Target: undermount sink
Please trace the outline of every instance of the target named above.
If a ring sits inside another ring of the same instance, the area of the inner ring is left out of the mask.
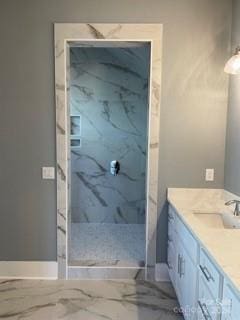
[[[237,217],[232,215],[228,213],[209,213],[195,212],[194,215],[201,223],[210,228],[219,229],[240,229],[240,217]]]

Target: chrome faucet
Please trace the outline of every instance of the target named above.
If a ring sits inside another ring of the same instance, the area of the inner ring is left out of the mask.
[[[240,216],[240,201],[238,200],[232,200],[228,201],[224,204],[228,206],[232,204],[235,204],[234,215],[235,216]]]

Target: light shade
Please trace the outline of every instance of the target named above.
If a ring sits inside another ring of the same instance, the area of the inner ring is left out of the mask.
[[[224,68],[224,71],[229,74],[240,74],[240,47],[237,47],[236,50],[235,54],[228,60]]]

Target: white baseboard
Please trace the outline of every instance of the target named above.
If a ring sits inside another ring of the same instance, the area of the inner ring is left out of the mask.
[[[52,280],[57,279],[58,273],[58,266],[56,261],[0,261],[0,279],[7,278],[30,279],[54,279]]]
[[[157,263],[155,267],[155,280],[161,282],[170,282],[170,276],[169,278],[168,268],[166,263]]]

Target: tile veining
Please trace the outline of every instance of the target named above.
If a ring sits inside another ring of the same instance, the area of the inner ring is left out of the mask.
[[[31,320],[50,319],[69,319],[100,320],[104,319],[115,320],[158,320],[162,319],[167,320],[179,320],[184,318],[177,313],[178,303],[173,289],[169,283],[162,283],[160,284],[142,281],[69,281],[59,280],[55,281],[25,280],[17,280],[0,280],[0,319],[27,319]]]
[[[145,45],[135,47],[133,43],[127,52],[121,48],[110,47],[106,48],[88,48],[76,47],[70,48],[70,115],[72,119],[77,115],[81,115],[82,119],[81,147],[77,150],[75,148],[71,150],[71,194],[72,222],[115,223],[145,223],[145,180],[147,137],[148,100],[149,46]],[[121,168],[118,177],[113,177],[109,172],[109,163],[112,158],[120,160]]]

